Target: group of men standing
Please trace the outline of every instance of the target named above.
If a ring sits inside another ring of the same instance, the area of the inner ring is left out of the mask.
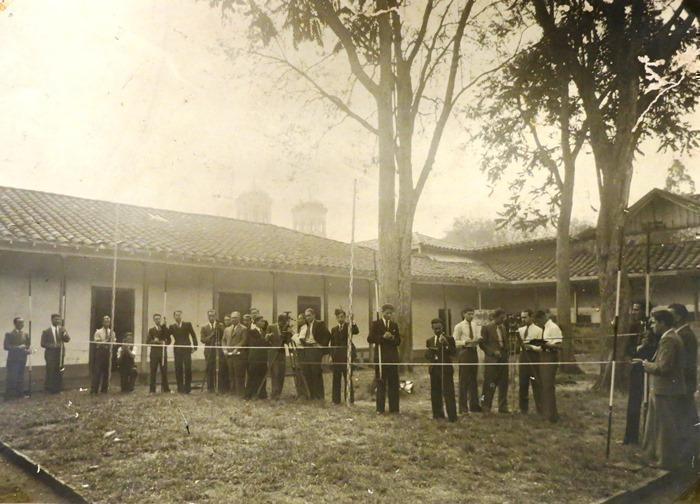
[[[28,333],[24,330],[25,322],[22,317],[14,317],[13,322],[13,330],[5,334],[4,343],[4,348],[8,353],[6,371],[6,385],[5,400],[11,400],[25,395],[24,381],[25,370],[32,353],[31,346],[31,339]],[[70,337],[63,325],[62,317],[58,314],[52,314],[51,319],[51,325],[42,332],[40,343],[44,349],[45,371],[45,390],[49,393],[55,394],[61,391],[65,352],[65,344],[70,341]]]
[[[636,334],[626,352],[632,356],[625,437],[623,443],[634,444],[639,442],[640,422],[644,422],[642,444],[645,457],[650,464],[671,470],[689,468],[698,454],[698,416],[695,403],[695,395],[697,388],[697,341],[694,333],[689,326],[689,313],[685,305],[674,303],[665,308],[653,310],[650,320],[644,321],[642,303],[633,303],[631,332]],[[644,405],[647,411],[641,411]]]
[[[311,399],[324,399],[325,395],[321,363],[324,355],[330,355],[333,365],[333,402],[341,403],[341,386],[347,382],[347,348],[350,330],[353,335],[360,334],[357,325],[350,326],[342,309],[335,310],[337,325],[329,331],[326,325],[316,318],[315,309],[309,308],[294,321],[287,313],[279,315],[275,324],[271,324],[253,307],[250,312],[242,315],[236,310],[219,322],[215,310],[207,311],[208,323],[201,328],[200,340],[205,346],[204,352],[206,364],[205,377],[207,390],[211,392],[230,393],[248,399],[267,398],[267,378],[271,382],[270,397],[277,400],[282,393],[286,371],[286,352],[292,355],[295,368],[298,362],[300,375],[303,385],[298,392]],[[198,341],[191,323],[182,321],[182,312],[175,311],[175,324],[167,326],[160,313],[153,316],[154,325],[149,329],[147,342],[150,346],[150,392],[156,392],[156,377],[160,371],[161,390],[169,393],[167,346],[173,343],[177,391],[184,394],[191,392],[191,355],[198,347]]]
[[[555,393],[555,381],[558,359],[558,353],[562,340],[561,330],[551,318],[543,311],[524,310],[520,316],[522,324],[514,334],[506,325],[506,311],[497,308],[492,314],[490,322],[480,327],[476,323],[474,309],[467,307],[462,312],[463,320],[455,326],[452,337],[446,334],[442,320],[438,318],[431,320],[432,336],[426,340],[426,359],[432,364],[429,368],[431,383],[431,399],[433,418],[444,419],[446,409],[448,421],[457,421],[457,414],[490,412],[495,394],[498,391],[498,412],[508,413],[509,370],[512,352],[518,354],[519,404],[521,413],[527,414],[529,407],[529,391],[532,387],[537,412],[551,422],[558,421]],[[484,352],[484,378],[482,395],[478,396],[478,377],[479,358],[477,347]],[[455,393],[453,373],[453,358],[459,363],[458,410],[455,402]]]

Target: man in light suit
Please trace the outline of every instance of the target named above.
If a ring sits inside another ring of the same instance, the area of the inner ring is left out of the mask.
[[[508,391],[508,368],[507,364],[509,359],[509,334],[504,324],[506,312],[499,308],[494,311],[492,321],[488,324],[482,327],[480,346],[485,355],[485,367],[483,389],[483,408],[486,412],[490,412],[494,395],[498,388],[498,395],[499,413],[508,413],[507,395]],[[497,365],[488,365],[495,362]]]
[[[46,375],[45,387],[46,391],[53,394],[58,393],[62,390],[62,375],[63,361],[65,354],[65,343],[70,342],[70,337],[63,326],[62,317],[58,314],[51,314],[51,326],[43,331],[41,338],[41,346],[45,349]]]
[[[188,394],[191,392],[192,366],[192,354],[197,350],[198,344],[195,332],[191,323],[182,321],[182,311],[178,310],[174,312],[175,323],[170,326],[169,331],[174,340],[174,359],[177,388],[178,392]]]
[[[397,363],[400,363],[399,348],[401,340],[398,324],[393,321],[394,308],[392,304],[386,303],[381,307],[382,315],[381,319],[373,321],[370,327],[370,332],[367,339],[368,343],[376,345],[374,356],[375,363],[379,364],[379,357],[381,353],[381,365],[377,365],[375,369],[375,378],[377,383],[376,402],[377,413],[385,413],[386,398],[388,395],[389,413],[399,413],[399,376]]]
[[[220,374],[221,364],[219,360],[219,353],[218,348],[209,348],[212,347],[217,347],[221,345],[222,338],[224,329],[222,324],[216,320],[216,311],[210,309],[207,313],[208,323],[201,328],[200,337],[201,342],[205,344],[205,348],[204,352],[206,364],[206,376],[208,392],[214,392],[215,388],[218,393],[222,391],[222,385]]]
[[[657,310],[652,314],[654,331],[660,338],[657,351],[651,361],[643,360],[642,364],[645,372],[649,375],[650,388],[649,405],[643,443],[644,455],[650,464],[668,470],[678,470],[689,466],[691,451],[688,445],[689,429],[686,413],[687,409],[685,404],[687,391],[684,379],[684,349],[682,340],[673,328],[674,320],[672,313],[667,310]]]

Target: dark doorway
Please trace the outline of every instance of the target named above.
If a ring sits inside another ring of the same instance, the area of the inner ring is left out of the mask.
[[[122,341],[126,332],[134,333],[135,293],[133,289],[126,289],[120,288],[116,289],[115,300],[115,311],[113,324],[113,328],[116,334],[117,341]],[[102,320],[105,315],[111,316],[112,294],[112,289],[103,287],[92,287],[91,319],[89,340],[93,342],[93,337],[96,330],[102,326]],[[117,347],[114,345],[112,355],[112,370],[116,369],[116,361]],[[94,345],[90,345],[89,362],[92,367],[93,357]]]
[[[218,292],[217,315],[220,320],[227,314],[237,311],[241,313],[241,315],[249,313],[252,301],[252,294],[242,293]]]
[[[452,320],[451,309],[446,309],[442,308],[438,310],[438,318],[443,321],[444,329],[447,335],[452,335]]]
[[[323,315],[321,309],[321,298],[314,296],[298,296],[297,301],[297,314],[302,313],[308,308],[312,308],[315,312],[317,320],[321,320]]]

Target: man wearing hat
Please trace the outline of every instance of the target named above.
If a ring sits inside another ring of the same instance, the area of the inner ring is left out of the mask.
[[[375,369],[375,376],[377,384],[376,403],[377,413],[384,413],[386,397],[388,395],[389,413],[399,413],[399,376],[398,372],[399,354],[400,337],[398,324],[393,321],[394,305],[387,303],[381,307],[381,318],[372,322],[367,340],[371,344],[375,345],[374,361],[379,364]]]

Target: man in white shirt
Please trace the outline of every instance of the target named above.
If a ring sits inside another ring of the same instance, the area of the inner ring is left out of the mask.
[[[330,340],[330,333],[325,325],[322,321],[316,320],[316,315],[313,308],[307,308],[304,313],[305,323],[299,330],[299,340],[304,350],[301,352],[302,362],[301,368],[308,385],[311,399],[324,400],[324,384],[321,364],[323,355],[328,351],[322,347],[327,347]]]
[[[65,356],[65,343],[69,342],[70,338],[64,326],[62,318],[60,314],[53,314],[51,317],[51,326],[43,331],[41,338],[41,345],[45,350],[46,371],[45,388],[48,393],[59,393],[62,389],[62,375],[63,363]]]
[[[108,316],[104,316],[102,322],[102,328],[96,330],[93,337],[94,347],[94,356],[91,385],[91,394],[97,394],[98,390],[103,393],[107,393],[109,384],[112,347],[111,343],[115,342],[115,336],[114,332],[111,328],[111,318]]]
[[[553,321],[548,313],[540,310],[534,314],[535,323],[543,329],[540,357],[541,366],[539,371],[541,400],[541,408],[543,416],[551,422],[558,422],[558,417],[556,402],[555,382],[559,359],[558,356],[558,351],[561,346],[562,340],[562,332],[558,325]]]
[[[458,363],[470,365],[459,365],[458,405],[460,414],[468,412],[481,412],[482,410],[479,404],[477,377],[479,360],[477,350],[478,344],[481,339],[480,331],[474,319],[474,308],[467,307],[462,310],[463,320],[454,327],[453,335],[458,351]]]
[[[532,343],[542,339],[543,330],[534,323],[532,310],[528,309],[522,311],[520,316],[523,324],[518,330],[519,335],[522,346],[520,349],[518,369],[519,381],[519,409],[522,414],[527,414],[529,407],[529,390],[531,384],[537,412],[541,414],[541,380],[539,374],[539,370],[540,366],[536,365],[540,362],[541,347],[531,344]]]

